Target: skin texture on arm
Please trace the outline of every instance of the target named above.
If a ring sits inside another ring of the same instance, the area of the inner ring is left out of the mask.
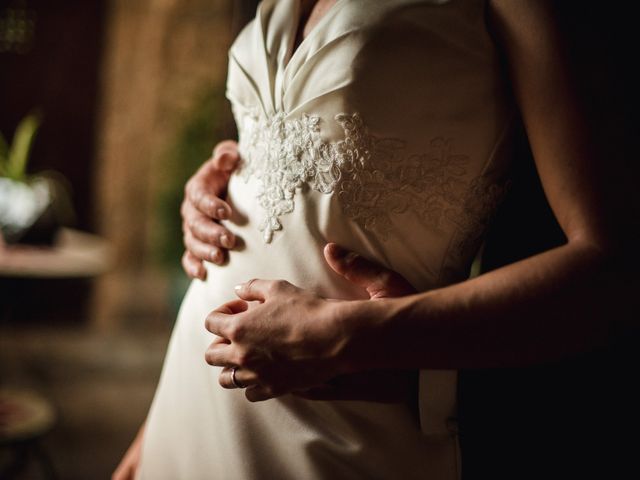
[[[215,311],[207,318],[207,329],[226,338],[229,342],[209,348],[206,359],[211,364],[227,366],[238,365],[254,374],[254,383],[246,395],[258,400],[318,384],[339,374],[376,368],[473,368],[528,365],[553,360],[606,345],[613,331],[629,320],[631,282],[634,259],[620,223],[621,195],[612,179],[623,174],[610,159],[596,156],[562,49],[563,42],[548,3],[535,0],[516,2],[502,0],[489,3],[489,18],[497,40],[508,60],[512,81],[544,190],[568,241],[564,245],[456,285],[398,299],[385,299],[380,301],[330,302],[282,281],[254,280],[240,286],[237,295],[245,301],[262,302],[251,310]]]
[[[394,330],[418,329],[423,337],[434,339],[433,344],[422,348],[431,352],[425,360],[434,367],[480,367],[529,364],[551,360],[604,345],[618,323],[624,323],[629,300],[631,271],[625,263],[633,258],[629,246],[625,243],[619,213],[624,207],[615,175],[624,175],[611,158],[596,156],[587,125],[562,50],[563,43],[547,1],[491,1],[490,21],[509,63],[514,93],[519,104],[539,175],[551,207],[568,240],[567,244],[452,287],[427,293],[419,298],[404,300]],[[438,344],[455,348],[438,351]],[[421,322],[419,318],[429,318],[429,322]]]

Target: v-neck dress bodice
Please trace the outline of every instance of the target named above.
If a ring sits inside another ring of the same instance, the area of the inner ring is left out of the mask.
[[[426,370],[420,372],[420,419],[416,419],[408,405],[355,402],[313,402],[288,395],[261,403],[248,403],[240,390],[222,390],[216,381],[220,370],[204,363],[204,352],[213,339],[203,326],[208,312],[235,297],[232,286],[252,278],[282,279],[334,299],[367,299],[366,293],[328,268],[321,251],[330,240],[399,272],[420,292],[466,279],[488,221],[506,190],[516,112],[497,52],[485,24],[485,0],[337,0],[293,52],[300,14],[300,0],[263,0],[255,16],[230,47],[227,92],[239,130],[240,165],[230,178],[227,196],[235,214],[223,223],[241,240],[242,248],[231,251],[226,266],[207,264],[207,281],[193,281],[183,302],[170,343],[161,378],[147,423],[139,478],[152,479],[338,479],[357,478],[450,480],[459,476],[455,428],[455,372]]]

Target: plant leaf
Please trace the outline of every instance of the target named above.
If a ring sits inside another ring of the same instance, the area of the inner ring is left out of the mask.
[[[24,181],[26,174],[26,168],[33,142],[41,121],[40,114],[33,113],[26,116],[20,123],[16,129],[12,144],[9,150],[6,165],[6,176],[17,181]]]

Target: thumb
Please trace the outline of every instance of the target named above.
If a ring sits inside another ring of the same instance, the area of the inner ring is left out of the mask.
[[[369,260],[334,243],[329,243],[325,246],[324,253],[326,261],[334,271],[351,282],[365,289],[368,293],[371,299],[402,296],[411,294],[416,292],[412,285],[398,273]]]

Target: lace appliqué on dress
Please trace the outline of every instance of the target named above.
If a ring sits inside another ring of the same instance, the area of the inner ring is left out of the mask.
[[[344,139],[336,142],[327,142],[320,135],[321,117],[304,114],[300,118],[287,119],[283,112],[267,119],[256,112],[247,112],[241,118],[239,147],[242,160],[238,172],[247,180],[253,175],[259,182],[258,202],[264,212],[264,217],[259,226],[267,243],[271,241],[275,231],[282,229],[280,217],[294,210],[296,190],[306,186],[322,193],[336,193],[344,213],[365,229],[375,233],[384,240],[392,229],[392,216],[410,211],[429,228],[438,230],[444,219],[464,218],[471,222],[486,215],[476,211],[476,207],[488,203],[480,200],[466,216],[463,211],[469,206],[467,194],[471,185],[466,179],[468,156],[454,154],[450,140],[439,137],[430,142],[430,150],[425,153],[407,155],[406,142],[393,138],[381,138],[370,134],[359,114],[339,114],[334,117],[344,132]]]
[[[242,160],[238,171],[246,180],[253,175],[259,179],[260,189],[257,196],[259,204],[264,211],[264,217],[258,228],[264,233],[264,242],[271,242],[274,232],[281,229],[280,217],[293,211],[295,190],[306,185],[322,193],[331,193],[341,175],[340,168],[343,159],[337,154],[337,145],[322,141],[320,134],[320,117],[305,115],[298,119],[286,120],[284,113],[279,113],[268,119],[261,117],[255,113],[244,114],[241,126],[239,148]]]

